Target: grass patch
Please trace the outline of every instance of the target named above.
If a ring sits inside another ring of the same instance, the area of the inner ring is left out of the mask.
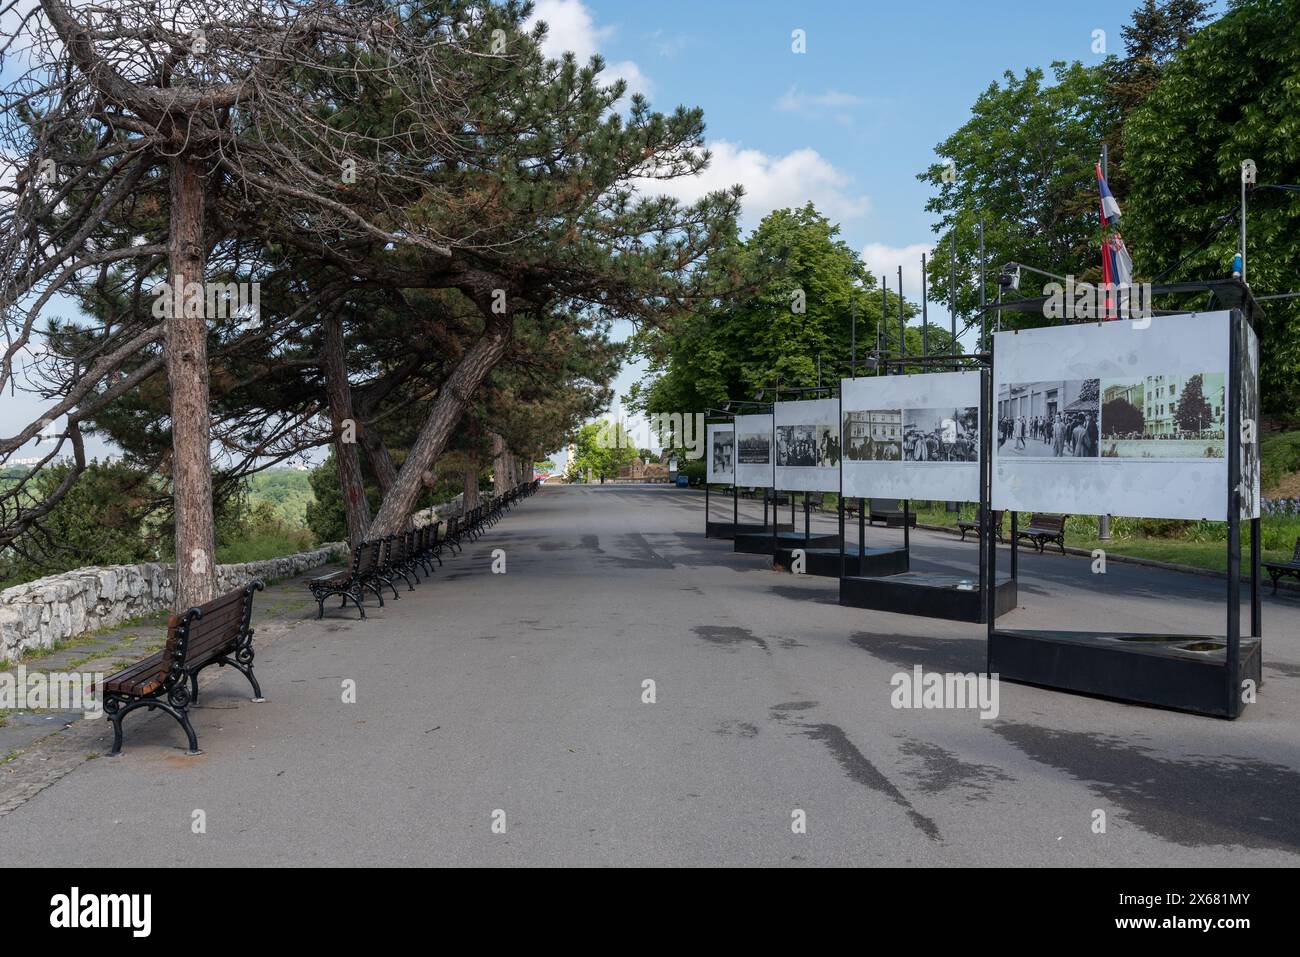
[[[309,530],[285,528],[257,533],[218,547],[216,551],[217,564],[239,564],[272,559],[310,550],[315,547],[314,537]]]
[[[1094,516],[1073,516],[1067,522],[1065,539],[1067,546],[1091,550],[1102,547],[1108,554],[1161,561],[1226,572],[1227,568],[1227,523],[1223,522],[1147,519],[1116,516],[1111,519],[1111,539],[1105,542],[1098,539],[1098,519]],[[1261,519],[1262,561],[1287,560],[1300,533],[1300,516],[1266,516]],[[954,528],[959,518],[972,521],[976,512],[974,505],[963,505],[960,513],[947,512],[941,503],[915,503],[919,523]],[[1249,557],[1250,529],[1248,524],[1242,523],[1242,561]],[[1030,520],[1029,513],[1019,513],[1019,526],[1025,528]],[[1011,520],[1008,515],[1004,520],[1004,529],[1009,530]]]
[[[1261,436],[1261,487],[1265,496],[1271,498],[1300,496],[1300,430],[1295,431],[1267,433]]]

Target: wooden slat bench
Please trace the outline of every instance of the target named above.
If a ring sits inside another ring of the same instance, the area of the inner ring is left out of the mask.
[[[1033,513],[1029,525],[1017,532],[1017,539],[1025,538],[1030,540],[1041,554],[1048,543],[1056,543],[1064,556],[1065,552],[1064,543],[1065,526],[1068,516],[1039,513]]]
[[[886,500],[873,498],[868,500],[868,523],[873,524],[877,521],[881,522],[887,527],[902,527],[904,522],[904,512],[901,506],[901,500],[893,499]],[[906,517],[907,523],[912,527],[916,526],[917,517],[915,511],[909,511]]]
[[[1300,579],[1300,537],[1297,537],[1294,548],[1292,557],[1289,561],[1277,562],[1264,562],[1263,566],[1270,576],[1273,587],[1273,594],[1276,594],[1281,578],[1286,575],[1292,575]]]
[[[256,703],[264,700],[253,669],[251,613],[254,592],[263,588],[263,582],[255,580],[242,589],[236,589],[205,604],[169,618],[167,643],[163,649],[105,679],[103,686],[103,709],[113,726],[114,740],[111,755],[119,755],[122,745],[122,722],[127,714],[140,708],[161,710],[172,716],[186,732],[190,755],[199,753],[197,737],[189,719],[188,710],[198,699],[198,674],[211,665],[230,666],[245,676],[252,687]]]
[[[969,521],[963,520],[958,520],[957,527],[961,534],[961,541],[964,542],[967,532],[974,532],[982,538],[982,530],[981,526],[983,510],[981,506],[977,511],[975,519]],[[1003,524],[1004,512],[1000,510],[993,510],[992,515],[997,542],[1001,543],[1005,542]]]
[[[366,589],[373,591],[383,606],[381,586],[385,580],[380,577],[381,541],[366,541],[353,548],[350,569],[310,579],[306,584],[318,602],[318,619],[323,618],[324,602],[331,597],[340,596],[342,608],[351,599],[363,620],[366,616],[363,602]]]

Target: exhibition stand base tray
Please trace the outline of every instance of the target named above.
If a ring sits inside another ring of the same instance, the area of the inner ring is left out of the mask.
[[[978,578],[938,573],[907,572],[879,577],[848,576],[840,580],[840,605],[912,615],[978,623],[985,621],[984,597],[978,586]],[[1000,616],[1016,607],[1018,596],[1017,582],[1008,576],[998,576],[995,587],[995,614]]]
[[[840,547],[840,539],[838,535],[812,535],[806,540],[802,532],[779,529],[774,542],[770,525],[765,533],[737,533],[734,538],[734,550],[741,553],[773,555],[775,550],[799,548],[810,549],[834,549],[837,555]]]
[[[854,576],[871,576],[892,575],[908,571],[909,564],[907,549],[898,548],[867,548],[860,557],[856,552],[846,552],[843,557],[844,574]],[[839,578],[841,573],[841,555],[837,544],[835,548],[805,548],[805,574]],[[802,546],[783,546],[778,548],[774,556],[774,564],[789,572],[792,568],[794,549]]]
[[[761,523],[735,523],[728,521],[707,521],[706,526],[706,537],[733,540],[736,534],[766,534],[770,539],[772,526]],[[778,524],[778,532],[793,532],[794,526],[790,523]]]
[[[1219,717],[1236,717],[1245,705],[1230,710],[1225,637],[1039,630],[994,630],[990,635],[990,670],[1009,680],[1136,703]],[[1261,681],[1261,639],[1243,636],[1240,640],[1240,680],[1252,679],[1257,689]]]

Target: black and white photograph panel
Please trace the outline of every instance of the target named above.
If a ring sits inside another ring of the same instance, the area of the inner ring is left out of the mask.
[[[871,461],[900,461],[902,457],[902,410],[896,408],[845,412],[843,430],[846,460],[858,462]]]
[[[743,465],[767,465],[771,463],[771,435],[767,432],[761,433],[740,433],[738,441],[738,462]]]
[[[715,472],[722,474],[731,473],[733,469],[734,443],[734,431],[720,431],[714,433],[713,450],[713,468]]]
[[[997,396],[996,423],[997,452],[1000,456],[1041,459],[1096,459],[1099,454],[1100,422],[1100,378],[1002,383]]]
[[[784,425],[776,427],[777,453],[777,465],[783,467],[815,467],[819,464],[818,445],[818,427],[813,425]]]
[[[1136,458],[1162,460],[1221,459],[1225,456],[1226,375],[1222,372],[1196,372],[1191,373],[1155,374],[1102,380],[1101,434],[1102,442],[1101,455],[1106,458]]]
[[[838,428],[834,425],[817,425],[815,431],[817,455],[817,466],[824,468],[839,467],[841,456],[840,437]]]
[[[979,457],[979,408],[975,406],[929,409],[903,409],[903,460],[910,463],[939,462],[977,462]]]

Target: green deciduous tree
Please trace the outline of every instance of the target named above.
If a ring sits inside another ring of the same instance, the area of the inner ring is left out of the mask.
[[[1200,30],[1165,69],[1159,83],[1129,119],[1124,134],[1127,170],[1134,188],[1125,208],[1126,240],[1149,274],[1160,274],[1171,280],[1227,276],[1238,241],[1233,219],[1238,200],[1241,160],[1255,159],[1260,183],[1300,184],[1300,0],[1251,0],[1234,3],[1224,16]],[[1256,189],[1249,202],[1248,279],[1258,294],[1295,291],[1300,285],[1300,193]],[[1264,411],[1277,416],[1294,416],[1300,400],[1300,302],[1267,302],[1257,328],[1261,337],[1261,398]]]

